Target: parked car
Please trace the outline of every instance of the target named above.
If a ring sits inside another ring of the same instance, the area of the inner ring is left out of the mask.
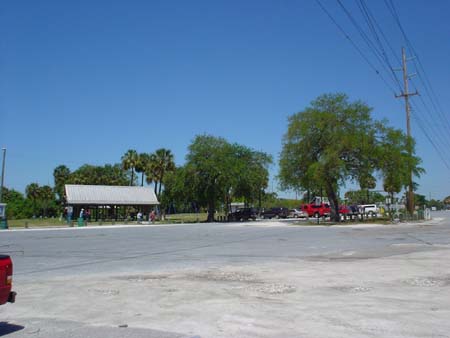
[[[303,218],[307,217],[307,215],[303,210],[297,209],[296,210],[295,208],[290,210],[289,217],[296,218]]]
[[[13,268],[13,264],[11,258],[5,255],[0,255],[0,305],[8,302],[15,303],[16,293],[17,292],[11,291],[12,287]]]
[[[275,208],[266,209],[261,213],[261,217],[265,219],[267,218],[271,219],[272,218],[287,218],[289,215],[289,211],[287,208],[279,207],[273,207]]]
[[[348,215],[352,214],[352,210],[348,206],[344,205],[340,205],[339,208],[339,214],[344,215]]]
[[[367,204],[363,205],[359,205],[358,207],[359,209],[359,213],[363,214],[367,214],[370,216],[378,215],[379,211],[380,211],[376,204]]]
[[[302,211],[304,211],[308,216],[309,217],[317,217],[315,218],[329,216],[331,212],[330,205],[327,203],[321,203],[319,204],[312,203],[308,204],[303,204],[302,207]]]
[[[256,220],[257,216],[257,214],[256,209],[252,208],[241,208],[235,211],[236,212],[229,213],[228,218],[229,221],[248,221],[249,219]]]

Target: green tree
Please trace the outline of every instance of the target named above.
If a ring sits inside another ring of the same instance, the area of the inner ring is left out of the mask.
[[[339,221],[338,204],[338,186],[350,179],[365,183],[360,173],[364,173],[366,179],[370,178],[372,171],[370,164],[366,161],[370,157],[367,151],[375,142],[376,124],[370,117],[371,108],[359,101],[350,102],[345,94],[326,94],[317,98],[305,110],[293,115],[289,119],[288,129],[283,139],[283,146],[280,158],[280,172],[279,176],[281,187],[285,189],[307,189],[323,187],[330,202],[331,208],[331,216],[334,221]]]
[[[150,164],[151,159],[151,155],[147,153],[140,153],[139,156],[138,161],[135,168],[136,172],[137,173],[141,173],[141,186],[145,185],[144,184],[144,178],[147,169]]]
[[[415,142],[404,134],[401,130],[387,127],[384,127],[380,139],[380,151],[378,159],[378,167],[381,173],[383,180],[383,187],[393,201],[394,195],[400,192],[403,188],[408,186],[410,179],[410,170],[412,170],[413,177],[419,177],[426,171],[420,167],[421,159],[415,155]]]
[[[26,192],[26,199],[30,201],[31,206],[33,215],[34,216],[38,215],[39,211],[38,206],[38,202],[39,198],[40,188],[38,183],[32,183],[28,185],[27,186],[25,190]]]
[[[39,213],[44,217],[46,217],[54,214],[56,207],[55,193],[51,187],[47,185],[43,186],[39,188],[38,206],[41,212]],[[50,214],[49,213],[50,210]]]
[[[96,166],[85,164],[76,170],[71,174],[67,183],[70,184],[97,185],[116,185],[123,186],[129,184],[129,179],[126,172],[120,164],[107,164],[103,166]]]
[[[379,203],[384,203],[386,199],[381,193],[377,192],[369,191],[369,195],[367,195],[367,190],[365,189],[363,190],[351,191],[347,191],[344,195],[348,205],[360,204]]]
[[[71,174],[70,170],[67,166],[63,165],[59,165],[59,166],[55,168],[53,172],[54,182],[54,190],[57,195],[60,202],[63,202],[65,194],[65,184],[67,184],[69,180]]]
[[[156,150],[154,154],[152,155],[150,160],[151,164],[150,165],[152,174],[152,178],[155,185],[155,192],[159,198],[161,195],[162,185],[164,185],[164,180],[167,173],[175,170],[174,156],[170,150],[163,148],[161,148]]]
[[[8,219],[17,219],[26,218],[32,216],[32,212],[29,207],[26,203],[25,197],[19,192],[12,189],[7,189],[5,186],[3,189],[3,200],[7,205],[6,211],[6,215]]]
[[[225,139],[206,135],[201,136],[197,136],[189,147],[189,151],[186,158],[187,184],[194,188],[195,195],[200,204],[206,205],[208,210],[208,216],[207,221],[210,222],[214,221],[214,215],[216,208],[216,203],[224,197],[224,186],[229,186],[227,181],[229,177],[224,164],[227,163],[231,153],[231,149],[229,144]]]
[[[138,153],[134,150],[130,149],[123,155],[121,159],[123,167],[126,170],[131,170],[131,173],[130,186],[132,186],[134,182],[134,172],[136,167],[139,163],[139,157]]]
[[[424,207],[422,206],[427,205],[427,201],[425,195],[418,194],[414,194],[414,198],[416,202],[417,206]]]
[[[247,147],[237,144],[233,144],[232,149],[234,157],[234,161],[230,162],[231,166],[230,167],[229,172],[235,179],[234,183],[232,176],[229,181],[234,185],[230,191],[230,197],[229,202],[233,199],[243,199],[246,204],[250,204],[258,201],[259,208],[261,207],[264,191],[267,187],[269,180],[269,175],[268,168],[272,161],[272,157],[265,153],[253,150]],[[228,203],[227,204],[227,211],[228,209]]]
[[[444,202],[439,200],[433,199],[432,199],[428,201],[427,200],[425,204],[427,208],[435,207],[438,209],[436,210],[441,210],[445,208]]]
[[[208,211],[208,221],[213,221],[216,205],[221,204],[226,208],[232,197],[242,197],[248,201],[254,199],[263,188],[267,186],[268,176],[267,167],[271,160],[269,155],[254,151],[244,146],[236,144],[231,144],[223,138],[206,135],[196,137],[190,146],[185,167],[183,173],[185,177],[185,184],[198,203],[207,207]]]
[[[163,206],[170,207],[177,210],[193,210],[192,206],[196,204],[196,199],[195,192],[192,185],[188,184],[190,178],[187,170],[185,166],[177,167],[176,166],[175,170],[168,172],[168,173],[165,179],[165,188],[160,198],[160,202]]]
[[[55,194],[52,188],[47,185],[40,187],[38,183],[30,183],[26,188],[26,198],[30,203],[33,216],[42,216],[46,217],[50,214],[54,215],[56,211],[56,203]]]

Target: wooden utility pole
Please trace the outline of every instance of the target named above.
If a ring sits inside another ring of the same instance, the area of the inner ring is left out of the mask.
[[[418,95],[418,92],[416,91],[413,93],[409,93],[408,85],[408,81],[410,76],[407,73],[407,61],[406,56],[405,49],[406,48],[402,47],[402,67],[404,86],[404,90],[402,94],[395,96],[398,98],[403,96],[405,100],[406,120],[407,129],[408,145],[408,150],[409,156],[412,156],[412,145],[411,134],[410,117],[410,113],[409,96]],[[408,197],[408,210],[411,216],[413,215],[414,209],[414,195],[413,190],[412,169],[413,168],[409,167]]]

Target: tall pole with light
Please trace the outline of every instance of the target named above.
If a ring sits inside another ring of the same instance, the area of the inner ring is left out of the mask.
[[[3,156],[2,170],[1,174],[0,189],[0,229],[8,229],[8,226],[6,216],[6,212],[5,207],[6,209],[6,204],[2,203],[3,199],[3,190],[4,180],[5,164],[6,152],[6,148],[2,148]]]
[[[2,148],[3,155],[2,159],[2,170],[1,175],[0,192],[0,203],[2,203],[3,193],[4,180],[5,166],[6,152],[6,148]]]

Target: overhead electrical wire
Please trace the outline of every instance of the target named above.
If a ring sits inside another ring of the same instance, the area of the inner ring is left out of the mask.
[[[450,150],[450,141],[449,134],[435,123],[433,123],[434,121],[429,119],[425,119],[426,123],[428,126],[428,128],[432,130],[433,134],[437,136],[440,140],[440,144],[445,144],[445,148],[449,150]],[[428,105],[421,95],[419,95],[419,99],[423,106],[425,110],[426,111],[430,111]]]
[[[386,6],[393,17],[395,22],[399,29],[408,48],[413,55],[412,60],[415,66],[418,77],[424,88],[434,109],[438,114],[438,119],[441,123],[445,124],[448,129],[450,129],[450,124],[449,117],[444,114],[442,107],[427,75],[418,55],[415,49],[407,35],[405,30],[402,25],[401,21],[395,6],[392,0],[383,0]]]
[[[364,0],[356,0],[358,6],[374,38],[377,43],[383,57],[383,58],[391,72],[396,83],[400,91],[402,90],[402,85],[393,66],[385,49],[378,33],[378,31],[390,49],[392,54],[396,57],[396,53],[395,52],[377,21],[371,12]],[[399,58],[397,58],[399,65],[401,62]]]
[[[392,0],[388,1],[384,0],[385,4],[397,25],[408,48],[414,57],[412,59],[419,79],[423,87],[424,87],[426,96],[431,103],[433,109],[430,109],[421,95],[419,97],[427,113],[429,114],[429,118],[421,119],[419,121],[419,126],[424,133],[425,125],[432,131],[432,136],[426,136],[429,140],[434,138],[436,142],[439,137],[439,143],[437,146],[435,141],[432,145],[436,151],[447,150],[447,155],[446,158],[450,157],[448,153],[450,153],[449,140],[450,121],[445,115],[434,90],[417,53],[415,49],[407,35],[405,30],[402,25],[398,13]],[[415,81],[411,81],[416,91],[417,91],[417,86],[415,85]],[[424,80],[422,77],[423,73]]]
[[[450,170],[450,166],[447,158],[450,158],[445,152],[450,150],[450,136],[448,132],[450,129],[450,124],[443,111],[436,94],[415,51],[402,26],[396,9],[392,0],[383,0],[394,19],[408,48],[415,57],[414,64],[420,81],[425,89],[428,98],[434,110],[430,108],[423,96],[419,96],[420,101],[427,112],[432,115],[432,119],[440,122],[436,124],[427,119],[422,118],[419,107],[415,104],[413,100],[410,100],[410,107],[412,107],[412,115],[420,129],[437,153],[447,168]],[[345,7],[341,0],[336,0],[340,7],[358,32],[364,42],[380,64],[383,70],[387,72],[394,85],[404,94],[404,90],[390,59],[383,44],[387,45],[395,60],[399,65],[401,61],[389,40],[364,0],[355,0],[363,18],[373,39],[367,34],[347,7]],[[395,94],[392,84],[388,82],[370,59],[330,13],[320,0],[315,0],[320,7],[344,36],[349,40],[352,45],[366,62],[380,77],[388,88]],[[410,81],[416,91],[417,89],[415,82]],[[442,127],[448,125],[448,130],[443,131]]]
[[[382,80],[385,84],[395,96],[395,91],[393,87],[387,81],[380,72],[375,66],[362,51],[360,47],[355,43],[345,31],[338,23],[331,14],[324,6],[320,0],[316,0],[317,3],[324,12],[344,36],[352,45],[357,51],[360,55],[370,67]]]
[[[413,111],[412,109],[412,115],[413,119],[417,120],[417,124],[425,136],[433,147],[440,158],[449,171],[450,169],[450,165],[447,161],[445,156],[442,154],[441,149],[434,141],[432,137],[430,137],[430,136],[424,127],[424,123],[420,116],[420,114],[416,114],[414,109]]]
[[[391,64],[383,46],[376,31],[375,26],[372,20],[376,21],[374,17],[370,13],[369,9],[363,0],[359,0],[357,3],[362,15],[366,22],[368,27],[372,34],[380,49],[380,53],[382,54],[387,65],[392,72],[398,85],[401,92],[403,92],[400,82]],[[431,135],[436,135],[439,139],[439,143],[447,145],[444,149],[450,149],[450,144],[449,137],[448,133],[442,131],[442,129],[435,126],[435,124],[431,123],[426,119],[424,123],[421,119],[416,119],[419,120],[424,133],[426,133],[427,138],[431,138],[429,134],[426,130],[425,124],[434,133]],[[420,100],[424,106],[427,111],[430,111],[422,96],[419,96]],[[341,8],[345,8],[340,0],[339,0],[337,0]],[[354,25],[357,25],[354,19],[350,17],[351,20]],[[440,148],[435,148],[441,155],[443,158]],[[397,18],[396,22],[401,25],[397,14]],[[378,24],[378,27],[381,33],[383,32],[381,28]],[[347,9],[346,11],[347,15],[351,16]],[[412,44],[410,43],[408,38],[408,42],[412,49]],[[358,31],[361,32],[362,28],[358,28]],[[402,27],[402,32],[404,35],[405,32]],[[388,42],[387,38],[384,39]],[[448,123],[448,120],[444,121]],[[435,146],[436,142],[433,143]],[[388,43],[389,47],[391,45]]]
[[[386,66],[386,62],[383,59],[384,56],[382,54],[376,47],[372,41],[367,35],[350,12],[344,5],[341,0],[337,0],[338,4],[354,26],[360,35],[363,41],[365,42],[369,49],[376,58],[380,64],[389,75],[395,84],[396,80],[395,73],[393,76],[391,69],[389,69],[389,66]]]

